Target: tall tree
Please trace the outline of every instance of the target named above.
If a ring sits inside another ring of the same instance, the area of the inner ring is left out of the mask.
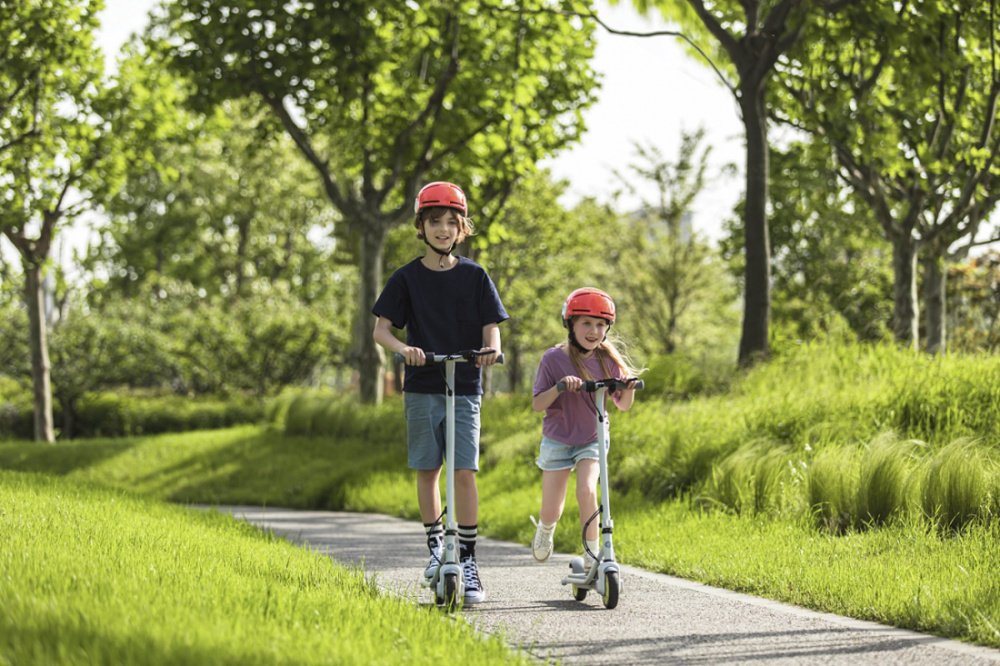
[[[713,265],[714,252],[696,233],[691,224],[692,206],[705,187],[707,164],[711,148],[703,145],[704,129],[691,132],[683,131],[676,160],[669,160],[654,146],[635,145],[637,160],[619,177],[630,191],[640,196],[641,208],[631,215],[631,233],[637,250],[630,291],[635,302],[644,304],[641,330],[645,336],[656,342],[647,343],[653,352],[670,354],[677,350],[684,335],[686,321],[699,302],[710,294],[719,280]],[[655,196],[651,199],[643,194],[641,185],[651,185]]]
[[[191,76],[197,101],[208,106],[228,98],[254,96],[270,109],[315,171],[329,200],[342,217],[357,250],[360,278],[356,324],[362,400],[371,402],[379,400],[381,355],[370,334],[369,311],[381,285],[383,251],[387,230],[412,218],[412,202],[422,181],[443,179],[462,182],[478,212],[508,192],[513,182],[539,159],[578,137],[583,129],[580,111],[591,102],[596,79],[588,63],[593,51],[592,22],[575,20],[558,14],[493,11],[473,1],[434,0],[418,4],[383,0],[331,3],[256,2],[250,7],[234,0],[178,0],[162,23],[178,70]]]
[[[839,177],[849,184],[872,210],[893,250],[894,288],[893,332],[898,341],[916,347],[919,341],[918,256],[924,254],[928,350],[944,350],[944,260],[957,242],[971,243],[997,202],[1000,188],[1000,134],[995,130],[1000,83],[1000,61],[996,2],[944,3],[928,0],[912,1],[858,5],[814,25],[781,70],[782,110],[790,124],[821,136],[837,159]]]
[[[715,41],[714,54],[722,66],[717,70],[739,106],[746,137],[744,228],[744,311],[739,353],[740,365],[747,365],[769,354],[770,284],[771,261],[767,211],[769,177],[768,90],[778,62],[800,39],[807,26],[821,16],[835,12],[857,0],[676,0],[633,0],[633,5],[643,13],[657,8],[668,20],[676,21],[686,33],[691,44]]]
[[[0,34],[6,35],[0,50],[0,186],[4,191],[0,208],[0,230],[17,249],[23,268],[25,300],[28,314],[34,401],[34,439],[54,442],[48,346],[42,287],[51,245],[59,225],[77,216],[114,187],[121,173],[122,162],[112,147],[112,95],[104,77],[102,55],[94,43],[97,15],[104,4],[98,0],[30,0],[0,3]]]
[[[771,151],[772,175],[770,229],[773,264],[772,308],[774,327],[782,330],[774,336],[797,341],[831,333],[846,326],[857,340],[876,341],[886,336],[891,318],[892,271],[886,256],[885,243],[871,210],[850,187],[835,177],[835,162],[827,146],[820,140],[794,141],[783,149]],[[733,228],[723,243],[725,253],[731,260],[739,257],[741,229]]]

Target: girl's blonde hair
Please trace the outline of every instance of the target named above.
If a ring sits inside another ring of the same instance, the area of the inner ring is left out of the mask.
[[[594,351],[594,355],[599,361],[604,377],[593,377],[585,365],[583,353],[574,345],[564,341],[559,346],[568,349],[570,359],[580,378],[590,381],[612,377],[610,362],[619,368],[626,379],[636,377],[646,369],[640,368],[635,365],[625,350],[626,346],[625,342],[618,336],[609,332],[607,337]],[[575,317],[570,319],[570,329],[571,331]]]

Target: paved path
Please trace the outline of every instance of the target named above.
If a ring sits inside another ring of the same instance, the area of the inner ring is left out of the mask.
[[[545,565],[534,562],[526,545],[480,538],[477,550],[487,602],[463,611],[464,617],[481,630],[500,634],[540,659],[567,664],[851,664],[1000,665],[1000,651],[768,601],[626,566],[622,568],[623,593],[617,609],[607,611],[593,592],[580,604],[559,581],[568,569],[569,556],[556,554]],[[348,564],[360,564],[384,588],[413,599],[417,603],[431,604],[430,592],[417,584],[427,557],[419,523],[372,514],[233,507],[218,508]]]

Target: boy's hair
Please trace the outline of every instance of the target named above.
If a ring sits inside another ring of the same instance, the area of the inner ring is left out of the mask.
[[[462,242],[468,237],[474,235],[475,231],[472,219],[461,214],[460,211],[454,208],[442,206],[426,207],[416,214],[414,224],[417,230],[417,235],[422,241],[424,232],[423,224],[425,220],[430,219],[435,220],[450,211],[454,212],[459,221],[459,231],[460,239],[456,244]]]

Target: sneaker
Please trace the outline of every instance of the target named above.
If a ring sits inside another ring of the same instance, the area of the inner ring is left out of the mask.
[[[486,600],[485,593],[479,577],[477,562],[474,558],[470,557],[465,559],[461,562],[463,572],[464,592],[464,604],[468,605],[481,603]]]
[[[439,542],[431,548],[430,557],[427,566],[424,571],[424,578],[428,580],[432,579],[436,570],[442,562],[443,552],[443,543]]]
[[[553,551],[553,538],[555,526],[545,527],[541,522],[536,520],[534,516],[530,516],[531,522],[536,525],[536,530],[532,545],[532,552],[535,559],[540,562],[546,561],[551,555]]]
[[[583,556],[584,561],[584,565],[585,571],[589,573],[589,572],[598,562],[596,558],[585,552]]]

